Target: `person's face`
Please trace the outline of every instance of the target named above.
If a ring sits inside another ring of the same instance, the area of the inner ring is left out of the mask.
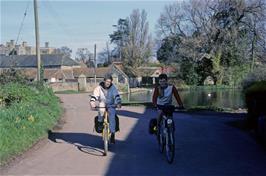
[[[112,80],[110,79],[106,79],[104,82],[106,88],[109,88],[112,83]]]
[[[167,85],[167,80],[165,79],[159,79],[159,85],[162,87],[166,87]]]

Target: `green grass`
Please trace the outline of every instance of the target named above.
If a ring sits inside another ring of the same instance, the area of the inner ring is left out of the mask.
[[[226,85],[206,85],[204,86],[189,86],[189,89],[194,90],[208,90],[223,89],[232,89],[237,87],[234,87]]]
[[[39,140],[47,135],[47,130],[52,128],[56,123],[62,111],[58,98],[54,94],[51,89],[45,88],[40,89],[33,86],[24,85],[16,83],[9,83],[0,86],[0,155],[0,164],[3,165],[5,164],[14,157],[22,153],[29,148],[35,143]]]
[[[222,112],[231,112],[234,110],[230,108],[226,108],[211,106],[193,106],[195,107],[191,107],[186,110],[192,112],[203,111],[207,111]]]

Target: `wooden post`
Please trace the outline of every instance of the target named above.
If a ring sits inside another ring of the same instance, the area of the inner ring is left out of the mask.
[[[38,13],[37,0],[34,0],[34,8],[35,24],[35,29],[36,45],[36,49],[37,65],[37,80],[40,84],[40,69],[41,65],[40,61],[41,63],[40,55],[39,34],[39,26]]]

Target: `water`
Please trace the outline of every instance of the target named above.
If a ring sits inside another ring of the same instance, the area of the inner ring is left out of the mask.
[[[245,107],[244,101],[244,97],[240,89],[220,89],[208,90],[204,89],[202,90],[191,90],[179,91],[180,96],[186,108],[189,108],[197,106],[211,106],[225,108],[230,108],[234,109],[243,108]],[[151,102],[152,96],[152,90],[147,91],[139,92],[128,94],[121,95],[124,102]],[[176,104],[175,100],[173,97],[174,103],[175,104]]]

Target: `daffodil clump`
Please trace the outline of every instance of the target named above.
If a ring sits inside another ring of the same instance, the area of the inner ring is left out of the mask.
[[[5,164],[8,160],[26,150],[30,147],[36,142],[40,139],[47,135],[47,129],[50,129],[56,122],[59,117],[61,112],[61,108],[58,99],[49,88],[43,88],[39,89],[32,85],[32,86],[19,83],[7,83],[9,84],[0,85],[0,157],[1,165]]]

